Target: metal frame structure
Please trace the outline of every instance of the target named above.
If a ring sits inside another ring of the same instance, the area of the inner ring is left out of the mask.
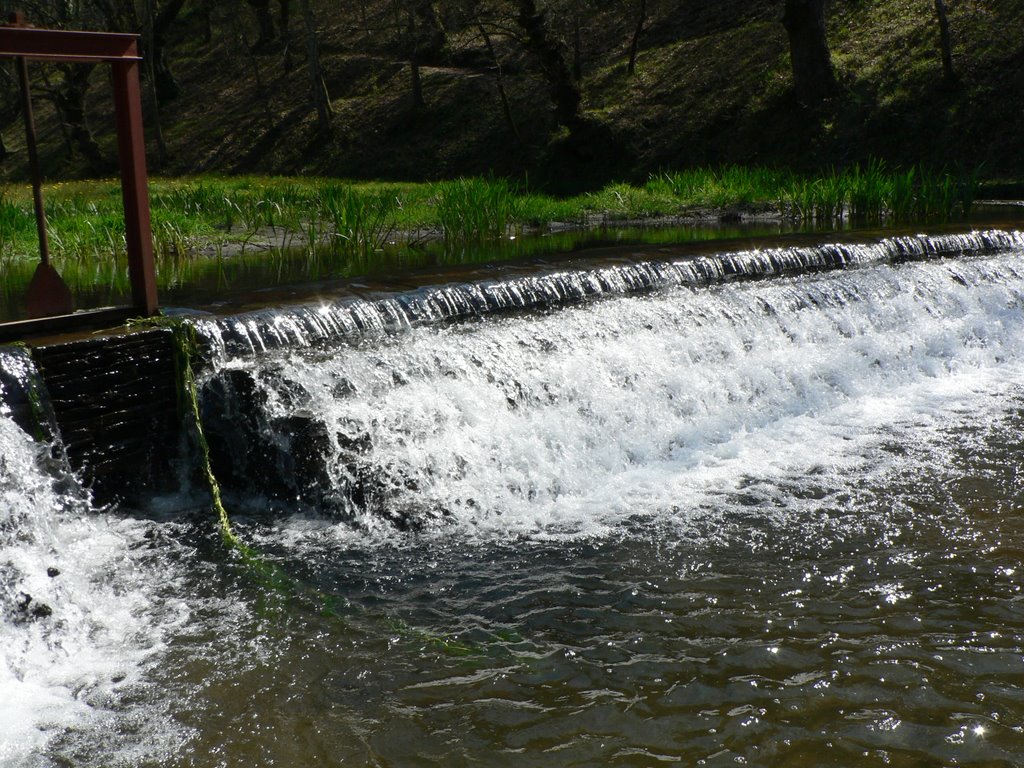
[[[123,320],[130,316],[150,316],[157,313],[158,305],[152,243],[139,70],[138,36],[133,34],[38,29],[25,25],[23,17],[15,14],[8,25],[0,25],[0,59],[80,63],[104,63],[110,65],[113,88],[129,274],[133,302],[131,306],[4,324],[0,325],[0,340],[43,332],[53,332],[103,324],[119,318]]]

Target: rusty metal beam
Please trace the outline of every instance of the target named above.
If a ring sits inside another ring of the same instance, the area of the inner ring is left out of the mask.
[[[138,36],[133,34],[54,30],[12,26],[0,26],[0,58],[23,57],[27,59],[86,63],[91,62],[110,62],[140,59],[137,46]]]
[[[98,309],[76,312],[72,314],[0,323],[0,344],[23,340],[36,336],[65,334],[120,326],[139,314],[131,307],[108,307]]]

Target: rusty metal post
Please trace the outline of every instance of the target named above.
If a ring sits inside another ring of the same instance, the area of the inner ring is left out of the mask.
[[[50,259],[46,216],[42,193],[42,178],[38,155],[36,134],[27,63],[24,57],[15,58],[21,97],[21,106],[24,118],[29,169],[32,187],[38,239],[41,262],[49,267]]]
[[[111,62],[112,72],[125,222],[127,252],[134,307],[146,316],[155,315],[158,309],[158,303],[153,252],[148,190],[138,60],[125,60]]]

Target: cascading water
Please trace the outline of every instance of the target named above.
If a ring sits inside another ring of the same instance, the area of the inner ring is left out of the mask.
[[[1018,232],[989,231],[936,237],[922,236],[893,238],[870,244],[832,244],[719,254],[673,262],[636,262],[584,270],[571,270],[509,279],[427,288],[378,301],[343,301],[281,311],[274,309],[254,312],[227,321],[198,323],[222,357],[229,355],[241,355],[277,348],[295,348],[350,339],[367,339],[425,322],[461,320],[504,310],[519,310],[571,303],[603,296],[614,296],[677,286],[700,287],[742,278],[748,279],[963,254],[1020,249],[1024,237]]]
[[[86,499],[45,471],[29,438],[1,417],[4,463],[6,606],[21,592],[50,607],[54,616],[8,615],[10,679],[30,680],[52,664],[57,671],[36,688],[11,739],[26,764],[47,764],[96,742],[97,722],[111,722],[120,762],[196,765],[263,763],[346,765],[650,765],[660,761],[713,765],[1018,764],[1024,757],[1024,612],[1019,434],[1024,420],[1024,236],[990,233],[708,256],[677,263],[622,263],[430,289],[396,296],[196,321],[212,364],[198,379],[203,423],[237,533],[302,588],[284,593],[215,550],[200,514],[171,522],[150,510],[88,516]],[[92,721],[77,713],[76,686],[62,678],[51,640],[90,653]],[[145,756],[135,729],[180,744],[180,752]],[[70,550],[86,551],[79,581],[65,578]],[[112,590],[124,604],[122,619],[107,614]],[[108,670],[110,650],[123,642],[129,650]]]
[[[36,442],[15,422],[9,402],[24,404],[24,393],[39,387],[28,357],[16,349],[7,354],[0,350],[0,367],[8,386],[0,390],[0,766],[99,765],[134,765],[149,761],[162,763],[184,739],[184,729],[169,716],[162,694],[147,681],[147,672],[165,655],[167,642],[186,625],[193,632],[205,601],[193,601],[184,586],[196,577],[175,567],[183,543],[173,535],[179,524],[135,517],[96,508],[48,442]],[[36,432],[47,435],[51,425],[41,424]],[[45,414],[45,403],[37,403],[35,410]]]

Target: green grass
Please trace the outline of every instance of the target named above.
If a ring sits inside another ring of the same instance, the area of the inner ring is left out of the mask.
[[[705,168],[653,175],[647,186],[648,190],[669,194],[673,199],[698,206],[723,207],[746,204],[776,202],[782,192],[792,188],[798,177],[790,172],[763,167],[726,166],[718,168]]]
[[[882,161],[873,160],[864,165],[857,165],[841,170],[831,169],[815,176],[800,175],[789,171],[763,167],[727,167],[656,174],[646,187],[654,193],[668,194],[678,201],[699,206],[725,207],[771,202],[782,216],[803,221],[830,223],[845,219],[873,223],[883,222],[942,221],[969,216],[979,186],[978,171],[970,173],[914,167],[904,170],[889,170]]]
[[[255,274],[268,285],[430,265],[437,256],[423,257],[423,244],[430,239],[442,242],[444,261],[476,261],[480,246],[505,242],[529,229],[560,221],[580,226],[599,218],[604,222],[678,215],[691,209],[757,206],[783,218],[812,223],[945,220],[969,214],[978,186],[978,175],[917,167],[897,170],[875,161],[864,165],[807,176],[776,168],[727,166],[655,174],[642,186],[616,184],[573,198],[555,199],[502,178],[465,178],[430,184],[350,183],[333,179],[264,177],[216,177],[150,180],[151,218],[159,288],[164,291],[201,283],[229,291],[243,273]],[[44,192],[53,262],[75,294],[90,296],[89,304],[112,303],[128,292],[124,226],[119,184],[113,180],[49,185]],[[0,189],[0,299],[9,307],[16,306],[33,271],[38,254],[30,189],[12,186]]]

